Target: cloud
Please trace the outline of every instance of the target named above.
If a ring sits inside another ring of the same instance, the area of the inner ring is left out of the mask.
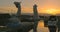
[[[0,12],[4,12],[15,13],[17,12],[17,8],[15,7],[11,7],[13,6],[9,7],[5,6],[6,7],[0,7]],[[20,12],[25,13],[32,13],[33,12],[32,8],[26,7],[21,7],[21,9],[22,11]]]

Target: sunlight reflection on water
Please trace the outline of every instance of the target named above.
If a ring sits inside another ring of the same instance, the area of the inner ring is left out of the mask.
[[[47,27],[44,27],[44,24],[43,20],[42,20],[38,22],[37,32],[49,32]],[[33,32],[33,30],[29,31],[32,32]]]
[[[38,22],[37,32],[49,32],[48,27],[44,27],[44,23],[42,19],[41,21]],[[32,30],[29,32],[33,32],[33,28]],[[57,30],[56,32],[58,32]]]

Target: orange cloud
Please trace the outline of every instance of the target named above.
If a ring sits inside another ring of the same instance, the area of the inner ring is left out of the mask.
[[[5,11],[3,12],[15,13],[17,12],[17,8],[15,7],[0,7],[0,12],[2,12]],[[25,13],[33,13],[33,9],[28,7],[21,7],[21,9],[22,11],[20,12]]]
[[[33,8],[27,7],[22,7],[22,13],[33,13]]]
[[[17,8],[13,7],[0,7],[0,12],[5,13],[5,12],[7,13],[11,13],[14,12],[12,13],[16,12]]]
[[[42,7],[38,6],[38,8],[37,8],[39,13],[43,13],[50,14],[46,12],[50,12],[55,13],[57,14],[60,14],[60,9],[59,8],[55,8],[51,6],[49,7],[46,6]],[[0,7],[0,12],[5,12],[12,13],[16,13],[17,12],[17,8],[15,7],[11,7],[13,6],[9,7]],[[22,9],[21,13],[22,12],[23,13],[33,13],[33,8],[29,7],[21,7]],[[55,9],[55,11],[46,11],[49,9]]]

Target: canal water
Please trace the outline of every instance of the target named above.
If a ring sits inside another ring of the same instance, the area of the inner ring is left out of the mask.
[[[44,23],[43,20],[42,20],[38,22],[37,32],[49,32],[48,27],[44,27]],[[32,30],[29,32],[33,32],[33,28]]]

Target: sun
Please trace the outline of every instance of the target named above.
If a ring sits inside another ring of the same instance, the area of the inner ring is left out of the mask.
[[[56,15],[57,10],[55,9],[48,9],[45,11],[49,14]]]

